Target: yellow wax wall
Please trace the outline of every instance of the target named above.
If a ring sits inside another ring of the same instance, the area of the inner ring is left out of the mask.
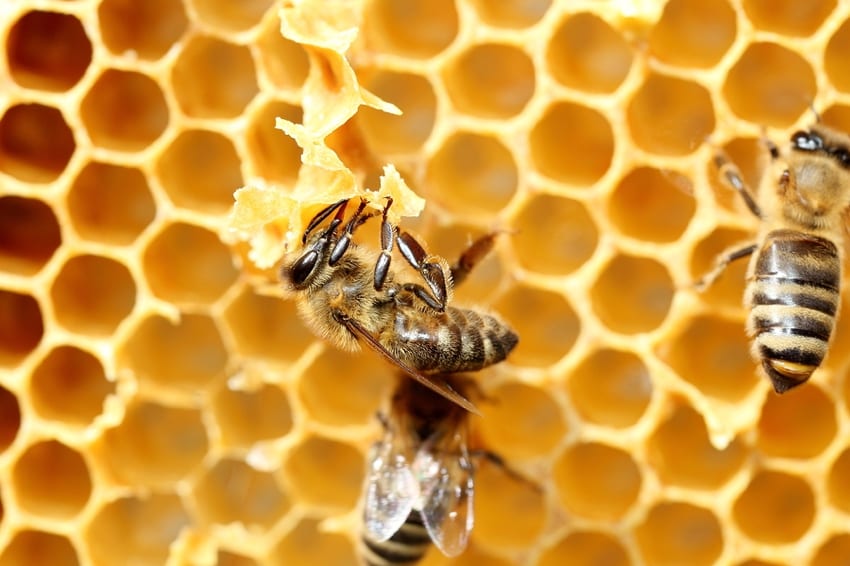
[[[749,357],[741,301],[746,261],[734,266],[703,295],[691,286],[721,251],[752,236],[757,224],[734,193],[716,181],[710,143],[727,151],[753,186],[758,181],[762,131],[777,142],[813,120],[812,105],[830,125],[850,131],[850,4],[835,1],[673,0],[667,3],[586,1],[374,0],[363,2],[359,35],[346,54],[362,86],[403,110],[401,117],[363,107],[335,148],[367,179],[377,179],[375,164],[391,163],[428,203],[421,218],[403,220],[436,252],[453,259],[470,238],[501,228],[497,249],[456,293],[455,302],[495,309],[522,337],[509,361],[476,376],[488,398],[474,422],[474,442],[496,452],[543,487],[539,493],[485,462],[477,475],[476,527],[467,554],[451,560],[431,551],[425,565],[569,565],[845,564],[850,552],[850,379],[850,323],[844,315],[825,365],[806,386],[777,397]],[[0,5],[0,557],[4,565],[352,565],[356,562],[357,512],[368,448],[382,434],[375,415],[392,393],[394,371],[372,354],[341,354],[306,333],[291,302],[281,300],[273,276],[249,264],[244,246],[220,240],[237,188],[258,177],[285,187],[296,184],[301,148],[274,125],[276,116],[298,123],[309,60],[304,48],[280,35],[280,4],[269,0],[18,0]],[[373,226],[357,238],[378,242]],[[362,145],[344,152],[345,138]]]

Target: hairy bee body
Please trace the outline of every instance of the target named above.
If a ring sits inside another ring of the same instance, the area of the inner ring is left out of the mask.
[[[763,222],[758,242],[726,255],[706,280],[710,283],[731,261],[751,255],[745,302],[748,312],[747,330],[752,342],[752,355],[761,365],[777,392],[782,393],[807,381],[827,356],[840,306],[843,239],[845,214],[850,204],[850,137],[816,123],[808,129],[792,134],[788,148],[783,151],[767,140],[772,161],[760,187],[757,201],[744,182],[737,168],[722,155],[716,156],[716,162],[727,183],[741,194],[749,208]]]
[[[380,254],[351,242],[352,233],[371,215],[364,213],[364,201],[346,224],[342,224],[346,201],[340,201],[318,214],[304,235],[304,249],[292,253],[283,260],[281,275],[302,319],[318,335],[345,350],[357,350],[364,343],[410,376],[468,410],[475,410],[470,403],[429,375],[474,371],[502,361],[517,344],[518,338],[512,329],[494,315],[449,305],[454,278],[462,279],[472,267],[492,246],[493,235],[486,236],[472,244],[451,269],[442,258],[427,255],[424,250],[409,234],[401,232],[387,221],[388,204],[384,211],[382,226],[382,250]],[[416,269],[427,286],[403,278],[400,273],[390,269],[390,255],[396,244],[409,264]],[[317,226],[335,212],[336,216],[326,229],[317,232]]]
[[[808,378],[821,363],[826,355],[840,300],[840,281],[841,265],[837,247],[831,240],[798,231],[788,230],[775,230],[768,233],[753,262],[753,277],[747,291],[747,305],[749,310],[748,331],[753,340],[754,355],[761,360],[764,370],[774,383],[786,384],[790,387]]]

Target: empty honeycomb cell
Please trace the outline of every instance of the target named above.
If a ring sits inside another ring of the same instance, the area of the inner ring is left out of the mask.
[[[591,531],[575,531],[564,537],[541,554],[536,566],[560,566],[567,564],[574,566],[630,566],[631,562],[626,551],[617,538],[606,533]]]
[[[92,57],[92,46],[80,20],[72,15],[45,11],[29,11],[14,23],[6,39],[6,55],[9,75],[16,83],[27,88],[44,91],[66,91],[77,83],[89,67]]]
[[[551,5],[551,0],[509,0],[498,2],[492,2],[488,0],[471,0],[471,4],[475,7],[477,13],[481,20],[493,26],[509,28],[521,28],[531,26],[542,18]]]
[[[487,135],[462,132],[454,135],[444,142],[428,164],[426,180],[431,197],[445,206],[463,214],[494,214],[501,210],[516,193],[518,180],[517,166],[509,149],[496,139]]]
[[[259,91],[253,59],[247,46],[238,45],[211,37],[195,36],[184,45],[172,70],[172,81],[175,96],[183,112],[188,116],[200,118],[237,118]],[[250,3],[241,2],[232,4],[236,12]]]
[[[53,282],[51,292],[56,320],[69,330],[85,334],[106,335],[113,333],[118,326],[133,310],[136,300],[136,286],[131,274],[125,265],[109,258],[93,255],[80,255],[67,260]]]
[[[21,423],[21,413],[17,398],[14,394],[4,387],[0,386],[0,454],[6,450],[14,441],[17,436]],[[2,512],[0,512],[0,517],[2,517]],[[3,505],[0,505],[1,510]]]
[[[156,206],[144,175],[139,169],[98,162],[90,162],[82,170],[74,181],[67,196],[68,209],[71,221],[77,233],[85,239],[116,245],[129,245],[152,222],[156,214]]]
[[[488,43],[468,47],[455,58],[449,61],[442,71],[445,87],[456,109],[463,113],[486,118],[505,119],[520,114],[534,93],[535,85],[535,72],[533,64],[528,55],[518,47],[506,44]]]
[[[748,18],[755,27],[763,30],[791,36],[809,36],[817,31],[836,6],[836,0],[818,0],[806,2],[798,2],[794,0],[783,0],[778,2],[770,0],[743,0],[742,6]]]
[[[395,115],[372,108],[364,108],[358,114],[358,119],[365,138],[372,149],[379,154],[389,155],[418,152],[429,138],[436,120],[437,100],[433,87],[427,78],[416,74],[387,71],[374,73],[365,84],[371,91],[383,99],[391,101],[402,110],[402,115]]]
[[[601,321],[609,330],[626,334],[632,334],[651,331],[663,322],[670,308],[675,290],[674,285],[665,265],[652,258],[624,255],[620,254],[614,257],[600,274],[591,291],[591,303],[594,311]]]
[[[758,426],[757,446],[765,455],[784,458],[813,458],[823,452],[836,436],[838,431],[836,409],[831,398],[815,384],[810,384],[791,395],[772,395],[768,396],[762,409]]]
[[[699,389],[702,393],[728,401],[737,401],[745,397],[755,386],[759,377],[756,364],[750,357],[748,340],[745,334],[745,325],[743,320],[729,320],[716,316],[699,315],[691,318],[688,323],[659,348],[660,355],[677,373],[679,377],[689,382]]]
[[[530,134],[531,159],[536,169],[541,173],[557,181],[575,185],[593,185],[607,172],[613,158],[614,146],[613,134],[610,123],[601,113],[588,107],[570,103],[560,102],[551,106],[533,127]]]
[[[169,122],[169,111],[160,85],[152,78],[140,72],[109,69],[103,72],[89,90],[81,103],[80,116],[93,143],[102,148],[128,152],[141,151],[154,142],[165,130]]]
[[[278,386],[264,384],[255,390],[241,391],[223,387],[218,390],[212,400],[212,406],[223,443],[229,446],[241,446],[248,447],[262,440],[282,438],[291,431],[293,424],[292,408],[284,391]]]
[[[561,441],[567,432],[567,426],[563,417],[563,410],[547,392],[539,388],[519,383],[513,382],[502,385],[494,390],[487,391],[486,398],[481,404],[483,415],[480,424],[487,445],[509,460],[542,457],[549,455]]]
[[[832,505],[846,513],[850,513],[850,484],[847,480],[850,475],[850,447],[841,452],[832,464],[829,473],[827,484],[829,499]]]
[[[809,564],[812,566],[836,566],[846,563],[850,553],[850,534],[841,533],[835,535],[830,538],[820,546]]]
[[[327,532],[316,519],[305,518],[286,533],[272,553],[270,564],[313,565],[352,565],[358,563],[352,541],[343,534]]]
[[[159,486],[165,488],[182,479],[199,465],[209,448],[201,413],[196,409],[186,409],[167,406],[152,402],[138,402],[127,407],[125,416],[119,425],[106,431],[102,437],[102,458],[107,462],[114,477],[127,485]]]
[[[482,546],[475,543],[476,538],[473,535],[473,539],[469,546],[462,554],[452,559],[447,558],[432,545],[421,564],[424,566],[444,566],[448,565],[455,566],[512,566],[513,562],[498,557],[486,551]]]
[[[689,154],[698,149],[715,127],[714,111],[710,95],[706,88],[695,82],[653,72],[646,78],[629,103],[627,109],[628,124],[635,144],[645,150],[655,154],[676,156]]]
[[[99,359],[91,353],[73,346],[66,346],[53,347],[32,373],[29,383],[29,393],[33,409],[42,418],[83,427],[87,425],[103,411],[104,400],[115,392],[115,385],[107,379],[102,365]]]
[[[302,112],[300,108],[283,102],[270,101],[250,115],[250,123],[245,136],[249,151],[249,159],[253,166],[254,173],[269,181],[291,185],[296,182],[301,163],[301,150],[293,138],[285,135],[274,127],[276,118],[280,117],[298,124],[302,119]]]
[[[243,185],[240,160],[230,139],[220,134],[209,131],[188,129],[181,132],[160,157],[156,165],[156,172],[163,187],[174,204],[180,207],[191,209],[210,214],[223,214],[229,210],[233,202],[233,190]]]
[[[787,127],[803,114],[818,92],[814,73],[808,62],[799,54],[775,43],[759,42],[750,45],[730,69],[723,86],[723,95],[731,110],[739,117],[761,126]]]
[[[316,436],[308,436],[292,449],[283,467],[283,472],[294,498],[307,505],[320,508],[351,509],[358,501],[363,484],[365,468],[363,455],[350,444]]]
[[[0,564],[12,566],[12,565],[39,564],[54,566],[76,566],[80,563],[75,550],[69,539],[61,535],[38,530],[23,530],[17,532],[0,554]]]
[[[653,388],[648,369],[640,357],[630,352],[604,348],[593,352],[570,374],[567,384],[571,401],[583,420],[596,424],[618,428],[625,428],[634,425],[644,413],[652,397]]]
[[[682,235],[694,214],[696,206],[693,196],[687,193],[672,174],[654,168],[642,167],[634,170],[624,176],[611,196],[608,205],[608,215],[620,231],[626,235],[641,240],[663,243],[677,241]]]
[[[509,475],[498,465],[481,464],[478,468],[475,477],[475,540],[484,546],[490,548],[529,548],[543,531],[547,519],[546,506],[542,489],[539,485]]]
[[[259,51],[259,62],[261,69],[265,71],[265,75],[276,88],[293,90],[300,88],[308,75],[309,65],[307,54],[303,46],[283,37],[281,33],[281,21],[276,11],[274,16],[266,19],[262,30],[255,41],[255,45]]]
[[[118,366],[131,368],[138,380],[169,388],[191,392],[208,385],[224,375],[228,355],[215,322],[207,315],[182,313],[177,323],[158,315],[148,316],[138,325],[117,352]]]
[[[641,523],[635,527],[635,535],[640,553],[647,564],[686,564],[695,566],[713,564],[722,552],[723,538],[720,524],[717,518],[710,510],[684,502],[660,502],[651,508]]]
[[[610,93],[615,91],[626,78],[632,63],[633,55],[632,50],[623,36],[602,19],[592,13],[586,12],[572,15],[561,23],[548,43],[546,58],[548,69],[552,77],[564,85],[574,89],[592,93]]]
[[[744,247],[754,240],[755,234],[734,229],[717,228],[695,246],[691,260],[691,283],[695,285],[711,272],[719,259],[730,252]],[[723,270],[722,274],[707,287],[698,291],[700,299],[712,305],[728,308],[743,308],[743,300],[746,284],[746,274],[749,263],[749,258],[742,258],[731,263]]]
[[[371,422],[380,406],[381,399],[390,398],[394,372],[384,360],[375,355],[359,353],[349,353],[328,347],[313,363],[306,371],[299,383],[299,393],[306,409],[315,420],[334,426],[350,426],[361,425]],[[397,379],[408,379],[405,375]]]
[[[0,289],[0,366],[15,366],[27,356],[41,341],[44,331],[43,320],[39,305],[34,298],[29,295],[16,293]]]
[[[133,0],[103,0],[98,7],[98,18],[101,38],[106,48],[117,55],[131,53],[142,59],[155,60],[166,54],[180,39],[188,28],[188,21],[182,2],[178,0],[152,0],[140,3]]]
[[[0,270],[25,275],[32,275],[38,272],[51,257],[61,243],[61,230],[55,214],[48,204],[40,200],[15,196],[0,197]]]
[[[195,486],[195,496],[202,520],[224,525],[232,523],[239,523],[247,527],[256,526],[269,527],[284,517],[290,507],[289,499],[283,492],[272,474],[255,470],[241,460],[226,459],[217,462],[202,475]]]
[[[219,551],[215,562],[216,566],[258,566],[258,563],[254,559],[235,553],[223,551]]]
[[[671,0],[665,4],[661,18],[651,31],[649,43],[652,54],[663,62],[689,68],[708,68],[717,64],[732,45],[737,32],[736,13],[727,0]]]
[[[36,515],[56,519],[69,520],[74,518],[82,509],[89,499],[92,489],[92,480],[86,463],[82,454],[55,440],[49,440],[37,443],[28,447],[13,465],[11,482],[18,505],[23,509]]]
[[[552,471],[552,476],[562,503],[569,512],[589,519],[604,521],[616,521],[622,518],[636,502],[641,488],[642,480],[640,468],[630,454],[618,448],[595,442],[584,442],[570,447],[555,461]]]
[[[742,440],[736,439],[723,449],[719,449],[712,445],[705,423],[701,415],[688,405],[681,404],[674,408],[658,426],[651,436],[648,446],[648,460],[662,481],[667,485],[679,485],[684,487],[711,490],[720,488],[740,470],[749,454]]]
[[[850,106],[840,105],[833,105],[820,112],[823,123],[844,132],[850,132]],[[813,121],[815,121],[815,117],[813,115]]]
[[[228,307],[225,313],[225,318],[236,342],[236,348],[244,356],[251,358],[256,357],[277,360],[290,360],[298,357],[315,338],[305,328],[298,317],[294,302],[257,294],[251,289],[246,289]]]
[[[400,3],[390,0],[376,0],[368,5],[363,29],[366,39],[379,51],[413,58],[430,58],[449,46],[454,40],[458,32],[458,14],[453,0],[416,0]]]
[[[842,23],[840,27],[834,32],[826,46],[824,53],[824,69],[832,85],[839,90],[846,92],[850,92],[850,60],[845,56],[850,48],[850,18]]]
[[[742,532],[753,540],[768,544],[790,544],[799,540],[811,526],[815,515],[815,501],[811,486],[803,478],[780,471],[762,470],[755,474],[733,505],[733,518]]]
[[[76,147],[74,135],[59,110],[52,107],[34,103],[32,104],[18,104],[7,109],[0,120],[0,171],[25,182],[38,183],[48,183],[54,181],[65,169]]]
[[[500,298],[494,309],[504,317],[521,338],[520,342],[509,358],[514,364],[544,367],[553,364],[570,351],[579,333],[581,323],[574,310],[562,296],[553,292],[525,285],[517,285]]]
[[[118,564],[132,564],[136,566],[161,566],[167,563],[170,545],[191,521],[179,497],[172,493],[155,493],[143,492],[142,494],[123,497],[104,504],[84,530],[84,538],[92,563],[97,565]]]
[[[554,275],[565,275],[577,270],[591,257],[597,246],[599,238],[599,229],[585,206],[580,202],[567,198],[543,194],[535,194],[525,201],[524,206],[512,223],[516,232],[510,236],[510,242],[515,248],[518,262],[531,271]]]
[[[174,223],[160,230],[145,250],[143,256],[143,266],[146,278],[154,294],[174,304],[189,303],[213,303],[234,283],[238,274],[229,249],[224,245],[216,234],[204,228],[184,223]]]
[[[266,12],[273,4],[273,0],[254,0],[239,2],[231,2],[227,0],[190,0],[190,4],[201,23],[225,34],[246,30],[258,24]]]

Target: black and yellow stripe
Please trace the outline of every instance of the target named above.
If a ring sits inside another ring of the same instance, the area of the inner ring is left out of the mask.
[[[781,393],[806,381],[822,362],[826,354],[833,329],[840,299],[840,262],[836,245],[827,239],[793,230],[776,230],[769,233],[755,260],[753,279],[748,289],[749,321],[748,327],[754,340],[754,351],[761,359],[763,368],[771,380],[776,391]]]
[[[431,543],[430,538],[419,511],[413,510],[410,514],[401,528],[386,541],[374,541],[364,534],[361,540],[361,555],[366,566],[400,566],[416,564],[423,558]]]

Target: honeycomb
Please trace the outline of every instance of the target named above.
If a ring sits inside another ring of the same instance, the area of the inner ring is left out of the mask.
[[[425,565],[846,565],[850,554],[850,316],[841,317],[831,355],[807,386],[776,396],[749,356],[741,304],[745,265],[734,265],[704,294],[692,287],[721,251],[754,235],[756,221],[710,166],[715,148],[723,148],[755,185],[763,164],[762,132],[779,142],[820,113],[824,122],[850,132],[850,4],[833,0],[699,0],[637,1],[336,0],[319,8],[309,1],[129,0],[20,0],[0,5],[2,43],[0,127],[0,565],[356,565],[358,508],[369,447],[382,433],[375,417],[394,389],[393,370],[373,355],[338,352],[306,332],[291,301],[282,300],[271,264],[303,221],[299,205],[368,189],[405,195],[404,223],[439,253],[453,259],[472,237],[500,229],[497,249],[456,292],[456,302],[492,308],[516,328],[522,340],[508,362],[475,376],[487,398],[473,422],[474,440],[541,485],[539,492],[483,461],[476,477],[476,524],[468,552],[452,560],[430,551]],[[262,206],[254,218],[232,216],[236,188]],[[374,226],[357,237],[376,242]]]

